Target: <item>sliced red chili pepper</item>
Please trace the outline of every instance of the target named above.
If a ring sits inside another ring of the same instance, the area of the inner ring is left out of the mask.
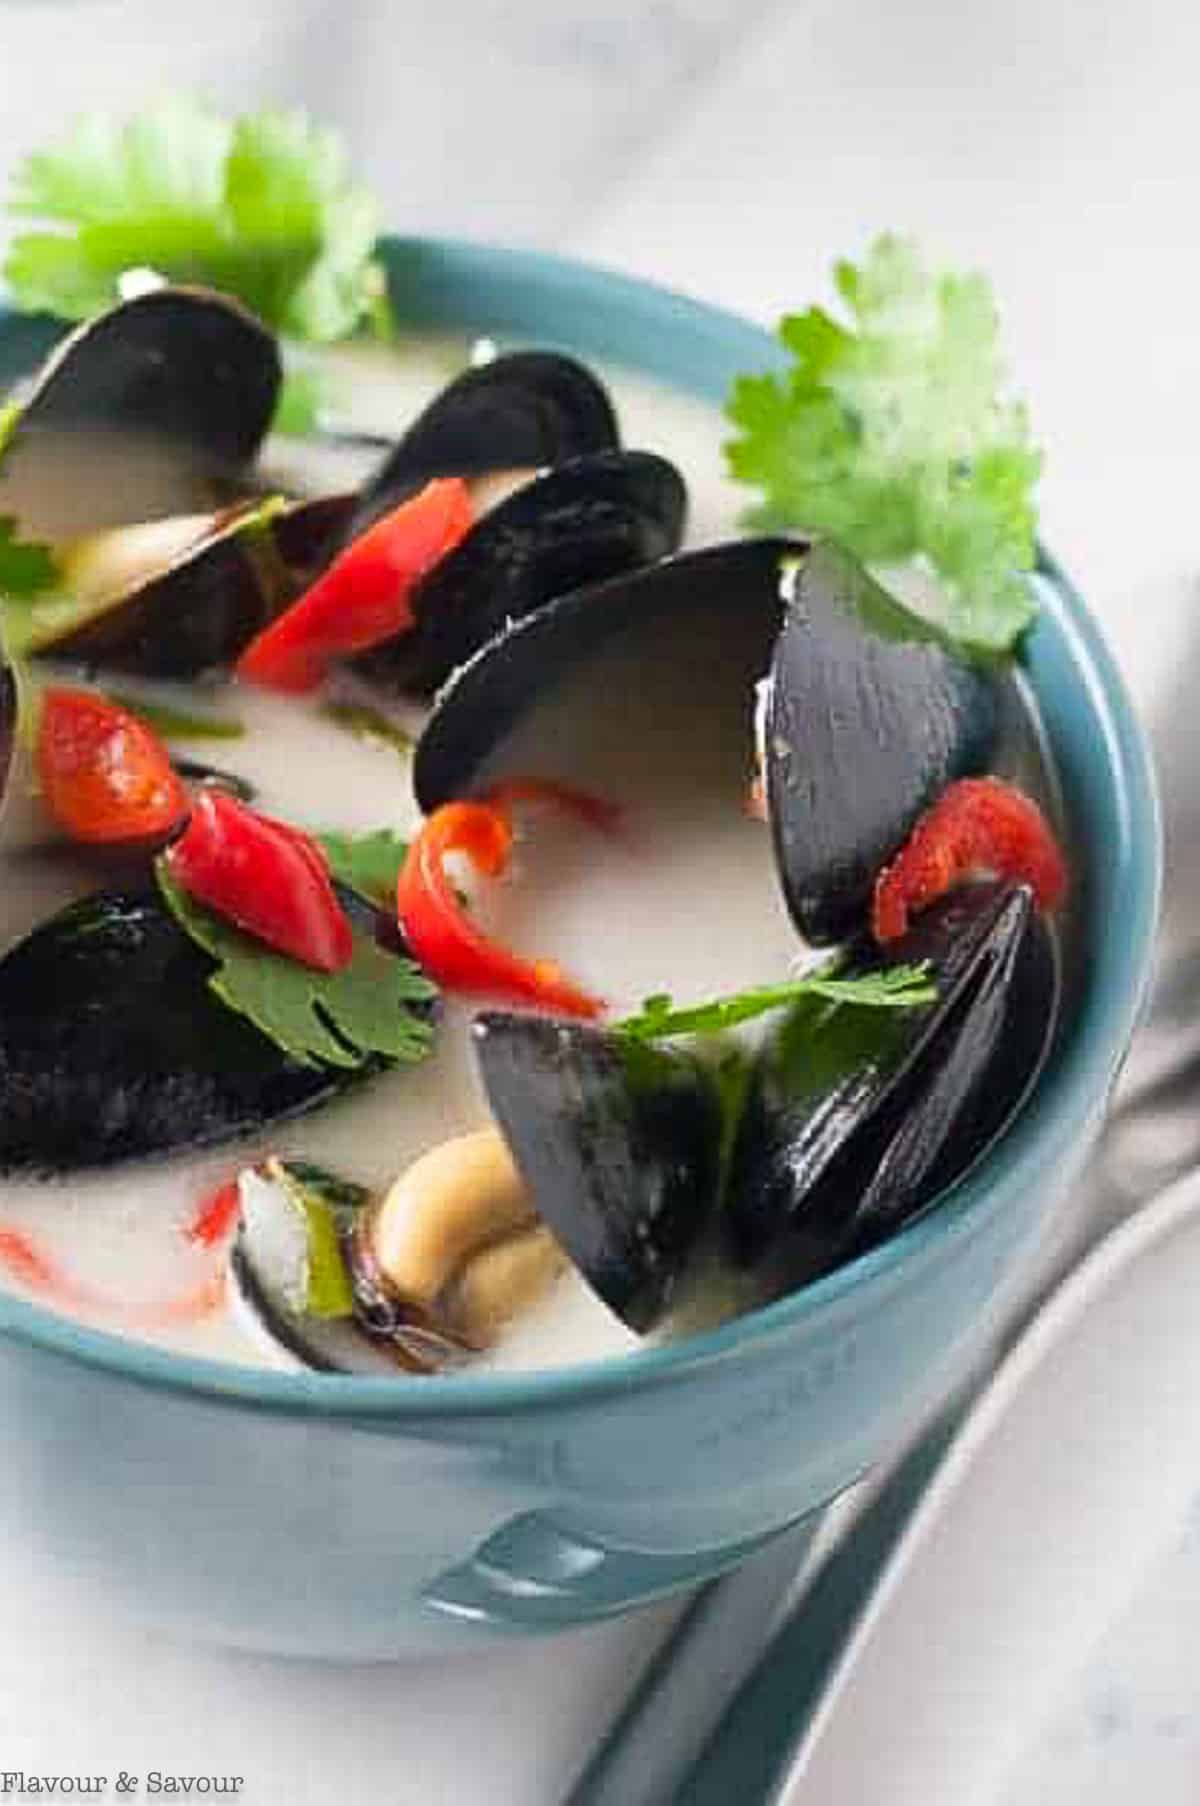
[[[317,970],[332,972],[346,967],[353,955],[353,931],[333,888],[327,863],[320,847],[297,829],[265,817],[223,791],[205,789],[196,796],[188,828],[164,855],[170,874],[185,891],[265,944]]]
[[[1049,824],[1036,802],[1014,786],[993,776],[954,782],[918,821],[904,847],[876,878],[873,904],[873,932],[880,943],[901,938],[908,928],[910,914],[918,913],[966,877],[986,874],[1028,882],[1043,910],[1052,911],[1061,904],[1067,889],[1067,865]]]
[[[359,536],[337,556],[304,594],[258,635],[242,653],[235,671],[244,680],[285,692],[302,693],[319,686],[333,660],[359,653],[399,634],[412,624],[411,595],[416,584],[464,535],[474,520],[469,491],[461,478],[435,479]]]
[[[238,1182],[234,1179],[223,1184],[201,1201],[190,1221],[185,1226],[183,1232],[187,1240],[200,1247],[215,1247],[224,1241],[236,1225],[240,1214],[241,1200]]]
[[[150,1330],[199,1321],[214,1313],[224,1301],[227,1277],[223,1266],[213,1269],[188,1291],[165,1299],[130,1303],[90,1289],[62,1270],[51,1254],[26,1232],[0,1224],[0,1264],[27,1291],[59,1309],[108,1321],[126,1329]]]
[[[595,794],[558,781],[518,775],[490,786],[480,799],[506,809],[515,803],[547,804],[575,817],[600,832],[611,834],[618,829],[622,816],[621,806]]]
[[[464,910],[445,871],[444,859],[451,852],[463,853],[483,876],[495,877],[507,870],[514,833],[509,809],[503,801],[448,803],[434,812],[410,845],[397,885],[397,918],[412,954],[435,980],[449,990],[538,1006],[546,1011],[591,1019],[602,1013],[603,1003],[574,984],[554,962],[519,957],[481,932]]]
[[[50,686],[42,694],[35,753],[36,771],[45,807],[59,826],[74,840],[96,844],[138,844],[164,837],[187,815],[188,799],[167,751],[152,729],[134,714],[92,691]]]

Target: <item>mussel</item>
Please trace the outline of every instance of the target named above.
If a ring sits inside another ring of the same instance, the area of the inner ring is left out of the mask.
[[[484,1129],[436,1146],[416,1160],[381,1199],[308,1163],[272,1158],[240,1175],[241,1217],[230,1260],[234,1295],[251,1332],[275,1351],[318,1371],[430,1373],[452,1369],[493,1344],[509,1321],[543,1296],[565,1268],[567,1259],[538,1218],[498,1130]]]
[[[847,959],[846,971],[863,974],[926,960],[937,988],[937,1002],[903,1011],[874,1010],[805,1000],[794,1008],[759,1057],[734,1148],[727,1194],[727,1239],[737,1262],[762,1268],[773,1290],[789,1290],[885,1238],[960,1175],[1018,1110],[1047,1055],[1058,1011],[1058,959],[1053,937],[1025,886],[989,880],[955,890],[929,909],[902,940],[883,950],[858,945]]]
[[[986,770],[996,737],[998,712],[994,680],[883,589],[850,555],[830,541],[820,541],[787,568],[787,615],[773,655],[763,711],[761,755],[767,803],[785,897],[801,934],[814,945],[842,940],[862,927],[874,877],[905,840],[920,812],[956,777]]]
[[[355,1319],[339,1243],[351,1230],[356,1215],[366,1205],[367,1192],[309,1166],[272,1159],[261,1168],[249,1168],[239,1176],[240,1216],[230,1255],[230,1295],[236,1314],[252,1338],[284,1363],[323,1372],[395,1373],[397,1364],[384,1349],[362,1333]],[[313,1283],[313,1266],[322,1260],[333,1271],[334,1283],[324,1274],[324,1297]]]
[[[294,599],[306,583],[328,537],[349,517],[352,496],[333,496],[291,503],[245,501],[214,514],[177,517],[113,528],[62,548],[63,593],[39,600],[31,607],[28,651],[148,678],[189,678],[232,663],[257,632]]]
[[[498,632],[445,686],[424,729],[414,760],[414,789],[425,810],[469,791],[512,759],[510,749],[571,681],[619,646],[629,658],[627,682],[687,694],[696,682],[697,662],[723,670],[737,708],[732,724],[746,773],[752,765],[756,686],[761,690],[759,747],[780,879],[793,919],[810,942],[845,939],[864,926],[873,878],[906,838],[920,813],[953,777],[985,768],[997,735],[997,679],[960,655],[933,629],[885,593],[850,556],[831,543],[765,538],[703,548],[564,594]],[[577,715],[545,737],[559,760],[552,776],[577,781],[576,749],[594,750],[595,735]],[[731,726],[727,708],[720,729],[706,700],[707,716],[697,707],[693,738],[698,747]],[[592,681],[610,723],[622,711],[621,683]],[[672,658],[640,654],[671,631],[677,634]],[[605,776],[592,759],[587,781],[603,788]]]
[[[668,1311],[684,1266],[708,1224],[717,1193],[723,1113],[711,1072],[688,1055],[640,1043],[623,1035],[582,1025],[502,1012],[485,1012],[473,1024],[474,1047],[488,1099],[536,1209],[592,1288],[621,1319],[639,1333],[653,1328]]]
[[[354,1082],[354,1072],[295,1062],[209,989],[210,961],[186,935],[154,892],[89,895],[50,917],[0,959],[0,1170],[80,1171],[143,1155],[222,1142],[314,1107]]]
[[[281,379],[279,351],[274,336],[234,300],[205,290],[166,287],[122,303],[76,329],[57,346],[32,385],[5,445],[0,477],[0,512],[16,515],[28,536],[56,540],[126,521],[180,511],[237,482],[254,457],[271,421]]]
[[[570,358],[546,351],[522,351],[502,355],[462,372],[426,406],[365,485],[348,535],[352,537],[433,477],[460,475],[470,477],[497,470],[540,469],[618,445],[618,430],[612,404],[602,384],[584,366]]]
[[[558,595],[654,561],[676,550],[683,532],[687,493],[681,475],[667,460],[647,452],[609,450],[568,461],[523,486],[484,515],[453,552],[439,562],[413,593],[413,628],[356,661],[366,677],[386,687],[429,694],[492,637]]]
[[[790,559],[805,555],[805,542],[762,537],[687,552],[612,579],[569,591],[502,630],[450,678],[430,715],[414,756],[414,789],[425,811],[468,792],[506,760],[509,738],[594,661],[616,649],[630,658],[630,682],[664,684],[686,695],[697,676],[717,668],[745,742],[742,766],[749,773],[754,683],[766,672],[783,615],[782,576]],[[588,694],[599,701],[619,734],[622,705],[621,693],[591,681]],[[588,724],[577,722],[577,740],[589,741]],[[706,741],[715,728],[708,719],[697,726]],[[567,778],[579,775],[565,767],[544,775]],[[555,738],[568,763],[571,751],[562,735]]]

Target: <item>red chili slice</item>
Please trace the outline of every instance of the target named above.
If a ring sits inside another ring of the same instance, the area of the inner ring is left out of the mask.
[[[324,855],[316,843],[296,829],[263,816],[226,793],[206,788],[197,795],[188,828],[164,855],[170,875],[189,894],[270,947],[322,972],[343,970],[353,957],[353,934],[349,920],[335,894]]]
[[[464,853],[483,876],[498,877],[508,868],[514,830],[507,801],[494,793],[492,801],[452,802],[434,811],[410,846],[397,885],[397,918],[411,952],[428,973],[447,990],[537,1006],[549,1012],[594,1019],[604,1010],[600,1000],[577,987],[553,961],[522,958],[483,934],[462,907],[443,865],[447,853]],[[558,786],[538,786],[538,800],[554,800],[579,810],[580,793],[558,791]],[[610,818],[607,807],[590,798],[585,819]],[[521,791],[528,797],[531,786],[526,782]]]
[[[45,807],[59,826],[74,840],[94,844],[141,844],[165,837],[187,814],[188,799],[164,746],[149,726],[134,714],[94,692],[53,686],[42,692],[34,762]]]
[[[236,1225],[240,1214],[241,1202],[238,1181],[234,1179],[225,1183],[203,1199],[183,1231],[185,1239],[201,1247],[216,1247],[228,1237]]]
[[[226,1274],[223,1266],[211,1270],[191,1289],[170,1298],[130,1303],[90,1289],[62,1270],[51,1254],[26,1232],[0,1224],[0,1264],[26,1291],[60,1309],[113,1323],[128,1330],[150,1330],[201,1321],[222,1306],[226,1288]]]
[[[303,693],[319,686],[333,660],[360,653],[399,634],[412,624],[411,595],[417,583],[465,534],[474,521],[469,490],[460,478],[437,479],[382,518],[343,550],[305,593],[251,642],[237,663],[236,674],[247,681],[284,692]]]
[[[873,932],[881,944],[904,936],[911,914],[918,913],[965,878],[985,874],[1028,882],[1041,909],[1053,912],[1065,897],[1068,880],[1066,862],[1046,818],[1036,803],[1014,786],[993,776],[953,782],[917,823],[904,847],[877,876],[873,902]]]
[[[502,781],[489,788],[480,800],[508,809],[515,803],[545,804],[571,815],[602,833],[614,834],[620,826],[622,811],[619,805],[591,793],[559,781],[533,777],[517,776]]]

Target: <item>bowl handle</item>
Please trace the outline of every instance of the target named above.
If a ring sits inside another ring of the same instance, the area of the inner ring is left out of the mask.
[[[643,1552],[605,1545],[561,1528],[549,1513],[533,1512],[513,1517],[487,1539],[467,1561],[443,1571],[422,1591],[423,1604],[436,1612],[513,1631],[554,1631],[599,1620],[693,1587],[729,1569],[791,1527],[785,1524],[745,1541],[687,1555]]]

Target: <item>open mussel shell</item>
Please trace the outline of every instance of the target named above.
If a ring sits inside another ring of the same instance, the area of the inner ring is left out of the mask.
[[[0,1171],[67,1171],[104,1166],[133,1157],[222,1142],[317,1106],[354,1082],[353,1073],[297,1063],[215,996],[207,983],[213,965],[181,929],[155,893],[100,893],[75,902],[40,925],[0,960]]]
[[[473,1042],[487,1097],[537,1211],[593,1290],[636,1332],[651,1330],[669,1308],[682,1272],[710,1216],[718,1185],[721,1112],[712,1076],[691,1057],[581,1024],[489,1011],[475,1019]]]
[[[234,1315],[254,1341],[285,1365],[323,1372],[357,1372],[395,1375],[397,1364],[387,1351],[364,1334],[352,1313],[318,1314],[307,1306],[310,1243],[304,1208],[275,1162],[267,1170],[249,1169],[239,1176],[241,1212],[230,1254],[230,1294]],[[363,1200],[347,1199],[344,1225],[331,1213],[335,1235],[342,1226],[348,1234],[353,1213]]]
[[[286,504],[245,502],[212,515],[179,517],[111,529],[66,549],[62,557],[65,599],[35,604],[29,651],[82,664],[152,678],[190,678],[233,663],[250,640],[301,591],[329,536],[349,518],[353,497],[333,496]]]
[[[451,553],[441,560],[413,592],[413,628],[356,662],[370,680],[390,689],[430,694],[494,635],[557,596],[662,558],[679,548],[686,510],[686,487],[678,470],[666,460],[648,452],[611,450],[571,460],[528,483],[484,515]]]
[[[998,715],[995,681],[878,585],[851,556],[829,541],[820,541],[791,567],[787,616],[774,653],[763,718],[762,759],[778,866],[788,906],[802,935],[815,945],[843,940],[863,927],[874,877],[905,841],[918,816],[954,778],[987,769],[996,736]]]
[[[12,776],[17,739],[18,693],[14,674],[0,645],[0,810],[2,810]]]
[[[991,880],[961,888],[928,909],[903,940],[882,951],[858,947],[847,962],[848,973],[882,972],[898,964],[927,961],[938,995],[931,1005],[901,1010],[836,1007],[808,998],[795,1007],[761,1052],[736,1139],[726,1197],[726,1228],[736,1261],[763,1266],[772,1290],[789,1290],[883,1239],[915,1214],[968,1167],[1018,1110],[1045,1058],[1058,1013],[1059,982],[1056,946],[1026,887]]]
[[[426,1374],[462,1364],[469,1351],[432,1328],[404,1319],[390,1299],[382,1308],[371,1295],[355,1251],[370,1196],[364,1189],[302,1162],[272,1160],[239,1175],[241,1212],[230,1254],[231,1298],[235,1314],[251,1337],[283,1364],[315,1371],[391,1375],[403,1371]],[[346,1276],[346,1297],[325,1302],[325,1309],[314,1309],[310,1279],[313,1245],[310,1213],[317,1209],[323,1218],[323,1236],[334,1244],[323,1251],[325,1260],[337,1260]]]
[[[580,670],[618,643],[634,652],[656,634],[680,630],[688,640],[687,655],[710,666],[715,659],[736,688],[740,669],[745,679],[745,695],[734,698],[745,729],[746,773],[750,774],[752,685],[767,669],[782,618],[781,573],[791,558],[804,555],[805,544],[777,538],[746,539],[677,555],[611,579],[568,592],[504,629],[454,674],[437,699],[414,754],[414,790],[424,811],[467,793],[502,756],[503,745],[515,728]],[[619,699],[607,694],[597,699],[611,714],[619,713]],[[676,666],[670,679],[676,687],[688,682],[685,668]],[[654,668],[665,680],[669,675],[660,659]],[[572,772],[555,770],[553,776],[569,778]]]
[[[125,301],[76,329],[58,345],[31,386],[5,451],[0,483],[0,511],[15,513],[31,536],[56,539],[124,521],[177,512],[237,478],[255,458],[272,418],[282,375],[275,337],[237,302],[205,290],[168,287]]]
[[[581,363],[560,354],[541,351],[522,351],[502,355],[462,372],[426,406],[362,490],[351,533],[357,533],[436,476],[471,477],[498,470],[543,468],[618,445],[618,428],[612,405],[604,386]]]

